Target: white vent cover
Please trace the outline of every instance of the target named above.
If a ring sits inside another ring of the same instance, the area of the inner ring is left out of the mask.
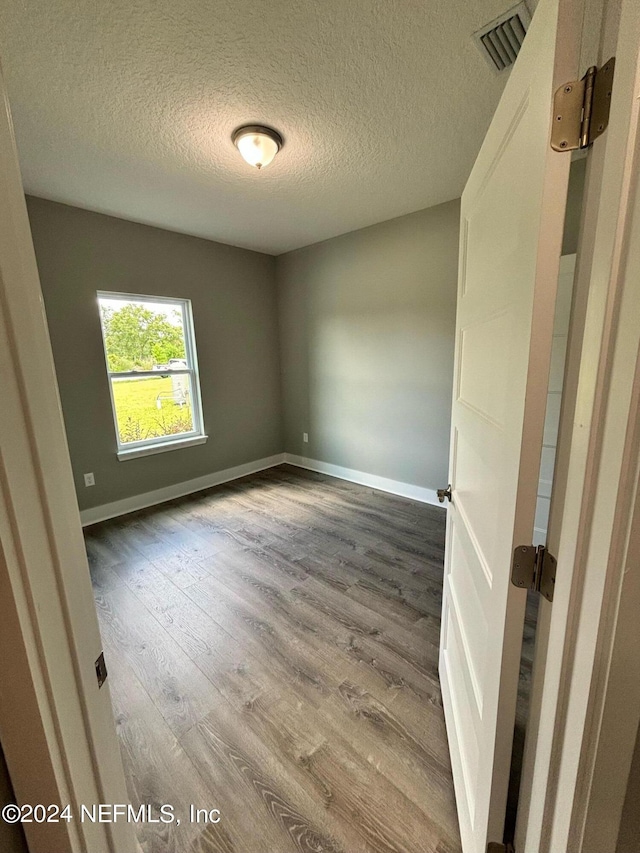
[[[512,65],[515,61],[524,40],[531,18],[525,2],[520,3],[475,33],[473,37],[481,52],[494,70],[500,71]]]

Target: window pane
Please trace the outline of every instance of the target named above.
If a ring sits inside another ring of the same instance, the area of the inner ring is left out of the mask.
[[[167,371],[188,368],[182,307],[182,303],[155,302],[151,300],[130,300],[123,298],[99,297],[99,303],[108,367],[111,372],[122,372],[138,370],[150,370]]]
[[[191,401],[192,397],[191,380],[189,374],[177,374],[167,373],[157,377],[125,378],[112,378],[111,383],[120,441],[123,444],[167,436],[173,436],[194,431]]]

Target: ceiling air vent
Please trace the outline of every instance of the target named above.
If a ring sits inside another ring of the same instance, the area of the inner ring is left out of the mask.
[[[520,3],[475,33],[473,37],[481,52],[487,61],[494,70],[501,71],[514,63],[524,40],[531,18],[525,2]]]

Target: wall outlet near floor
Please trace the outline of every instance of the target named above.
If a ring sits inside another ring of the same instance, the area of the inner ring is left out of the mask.
[[[93,473],[92,472],[90,473],[85,473],[84,475],[84,479],[85,487],[94,486],[95,484],[95,478]]]
[[[303,435],[303,441],[304,443],[308,443],[308,433],[304,432]]]

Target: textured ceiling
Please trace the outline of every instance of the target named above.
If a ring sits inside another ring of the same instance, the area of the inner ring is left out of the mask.
[[[460,196],[506,78],[493,73],[476,49],[470,34],[514,4],[516,0],[3,0],[0,5],[0,52],[11,100],[25,187],[29,193],[126,218],[276,254]],[[229,139],[233,130],[242,123],[270,123],[283,134],[286,144],[274,162],[261,173],[245,164]]]

